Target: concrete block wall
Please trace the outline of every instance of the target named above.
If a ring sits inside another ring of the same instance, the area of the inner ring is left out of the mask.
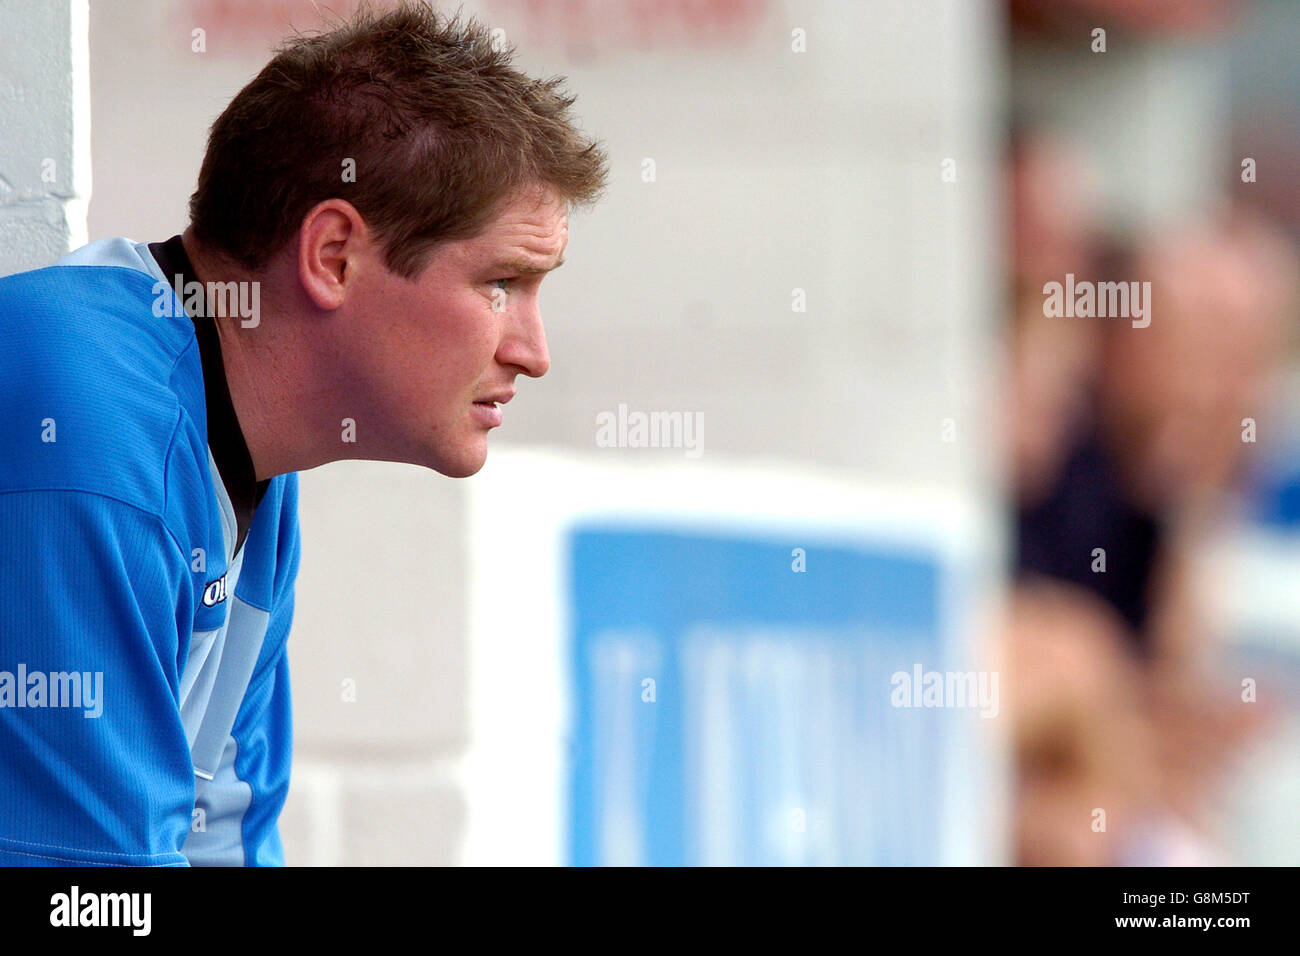
[[[0,0],[0,175],[0,276],[42,266],[86,242],[87,205],[91,188],[88,22],[87,0]]]

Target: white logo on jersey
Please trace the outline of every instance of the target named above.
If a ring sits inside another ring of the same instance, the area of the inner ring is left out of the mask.
[[[220,603],[225,600],[227,596],[226,583],[226,576],[224,573],[221,577],[207,585],[203,593],[203,604],[210,607]]]

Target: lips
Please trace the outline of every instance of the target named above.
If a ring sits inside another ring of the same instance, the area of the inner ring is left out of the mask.
[[[502,410],[496,402],[483,400],[472,403],[473,415],[480,424],[489,428],[501,425],[503,418]]]

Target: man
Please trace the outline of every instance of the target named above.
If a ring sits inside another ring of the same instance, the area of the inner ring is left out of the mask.
[[[594,202],[605,184],[606,156],[572,126],[560,78],[537,82],[515,71],[484,27],[407,3],[381,15],[366,10],[333,31],[288,42],[213,124],[186,231],[166,242],[97,241],[47,267],[0,281],[0,865],[282,865],[277,819],[288,788],[291,742],[287,642],[299,554],[296,471],[346,458],[416,463],[456,478],[477,473],[518,375],[541,377],[550,363],[536,298],[542,277],[564,259],[569,208]]]

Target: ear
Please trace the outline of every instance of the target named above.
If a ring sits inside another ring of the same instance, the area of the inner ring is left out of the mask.
[[[317,204],[304,217],[298,236],[298,277],[306,294],[320,309],[333,310],[341,306],[354,282],[358,265],[369,240],[366,224],[354,206],[342,199],[330,199]]]

